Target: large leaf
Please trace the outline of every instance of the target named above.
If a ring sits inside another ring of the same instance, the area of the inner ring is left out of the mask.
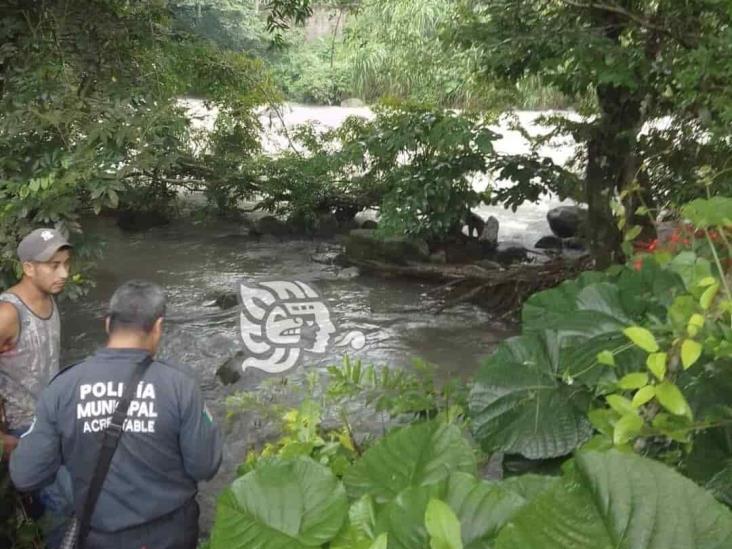
[[[490,546],[489,542],[497,535],[501,527],[522,507],[527,503],[527,499],[499,483],[494,483],[478,480],[468,474],[456,473],[451,476],[447,484],[445,500],[457,516],[461,526],[462,540],[465,549],[478,549]]]
[[[732,458],[726,462],[723,462],[724,467],[711,477],[705,486],[718,500],[729,506],[732,506]]]
[[[481,367],[470,395],[469,406],[474,435],[487,452],[500,451],[519,454],[531,459],[554,457],[567,454],[591,437],[591,428],[583,409],[577,405],[583,392],[580,387],[565,385],[558,380],[556,370],[557,352],[554,340],[546,335],[533,334],[513,338],[501,344],[492,357]]]
[[[409,488],[388,504],[383,507],[377,519],[377,531],[389,533],[389,549],[423,549],[429,546],[429,537],[425,522],[425,515],[429,503],[433,498],[445,502],[456,516],[460,524],[461,539],[464,549],[490,549],[496,536],[504,524],[520,509],[527,504],[527,499],[500,483],[479,480],[472,475],[464,473],[453,473],[448,479],[433,485]]]
[[[525,330],[544,330],[567,317],[572,312],[577,310],[576,297],[583,288],[590,284],[606,281],[608,277],[605,273],[593,272],[582,273],[576,280],[565,281],[555,288],[537,293],[528,298],[523,307],[522,312],[522,324]]]
[[[620,331],[609,331],[592,337],[580,336],[562,337],[559,362],[560,372],[563,378],[573,379],[590,387],[594,387],[603,382],[607,385],[617,382],[619,378],[628,373],[645,369],[646,353],[630,344],[627,337]],[[605,351],[612,353],[615,367],[610,367],[600,362],[598,355]]]
[[[391,500],[408,487],[434,484],[446,478],[451,472],[458,471],[474,473],[476,469],[474,453],[470,445],[457,426],[433,421],[410,426],[391,432],[366,451],[362,458],[353,465],[347,472],[344,479],[350,497],[354,499],[369,493],[377,503],[383,503]]]
[[[563,378],[574,380],[592,387],[605,380],[607,386],[617,381],[618,376],[633,370],[644,369],[644,356],[630,346],[627,338],[621,333],[628,325],[633,323],[632,316],[625,309],[619,287],[608,282],[589,282],[596,277],[585,279],[582,287],[576,282],[571,293],[567,288],[549,290],[536,295],[555,292],[564,298],[574,300],[563,304],[565,313],[556,316],[554,311],[546,311],[542,315],[539,310],[540,306],[551,306],[554,300],[527,302],[523,310],[530,310],[530,321],[524,325],[525,332],[551,331],[555,333],[559,358],[555,367]],[[620,366],[618,371],[598,362],[597,355],[603,351],[613,352],[616,365]]]
[[[346,517],[348,506],[345,490],[329,469],[307,458],[302,458],[295,460],[273,460],[260,465],[255,470],[236,480],[220,497],[211,542],[212,549],[298,549],[310,547],[318,547],[334,538],[339,531]]]
[[[630,268],[624,268],[617,279],[620,300],[624,310],[631,316],[639,316],[645,313],[649,313],[658,318],[664,319],[666,311],[678,292],[684,290],[684,284],[681,278],[675,273],[665,268],[661,267],[655,259],[647,258],[643,263],[640,271]]]
[[[331,549],[369,549],[374,542],[375,522],[375,510],[372,498],[367,494],[352,504],[348,513],[348,520],[341,531],[331,544]]]
[[[430,545],[431,549],[464,549],[462,544],[460,523],[451,508],[445,503],[438,499],[434,498],[428,502],[425,514],[425,526],[430,537]]]
[[[697,199],[690,202],[683,206],[681,210],[684,217],[688,219],[696,226],[702,228],[706,228],[718,226],[732,226],[732,197],[715,196],[707,199]]]
[[[434,498],[439,498],[444,492],[444,482],[435,484],[410,487],[401,492],[395,499],[384,506],[377,516],[377,533],[388,533],[388,549],[424,549],[429,547],[429,536],[425,524],[425,514],[429,501]]]
[[[540,494],[552,487],[560,480],[559,477],[551,476],[540,474],[522,474],[524,475],[510,477],[504,480],[500,483],[501,487],[521,497],[526,502],[532,500]]]
[[[725,549],[732,546],[732,513],[699,486],[661,463],[631,454],[624,454],[614,450],[605,453],[593,452],[580,453],[576,458],[575,467],[554,487],[541,494],[515,515],[502,531],[496,543],[497,549]]]

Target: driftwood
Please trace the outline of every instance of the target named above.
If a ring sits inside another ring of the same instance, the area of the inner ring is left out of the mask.
[[[438,312],[463,302],[474,301],[498,313],[509,314],[516,312],[521,306],[527,297],[536,292],[553,287],[567,279],[575,277],[581,272],[591,268],[591,261],[587,257],[573,260],[557,259],[545,263],[517,264],[501,269],[487,269],[475,264],[443,265],[416,263],[401,265],[368,260],[351,260],[353,264],[363,270],[384,275],[413,278],[444,283],[430,291],[443,298],[443,304],[439,307]]]

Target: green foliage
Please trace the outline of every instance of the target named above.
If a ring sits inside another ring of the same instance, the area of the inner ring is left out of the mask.
[[[534,78],[572,99],[590,95],[580,118],[558,115],[546,120],[555,128],[550,134],[531,140],[538,146],[557,136],[571,136],[580,146],[573,163],[584,176],[582,198],[589,206],[589,238],[593,255],[601,268],[623,259],[620,247],[622,240],[613,223],[610,201],[619,194],[631,218],[641,218],[670,204],[676,206],[708,193],[721,196],[730,194],[731,172],[725,167],[730,154],[729,123],[732,88],[724,77],[730,75],[730,13],[724,2],[555,2],[512,0],[465,2],[462,12],[452,20],[450,35],[454,44],[475,55],[486,86],[512,88],[527,78]],[[521,179],[516,186],[503,190],[521,200],[527,195]],[[540,185],[550,187],[554,181],[533,168]],[[515,158],[517,164],[537,158]],[[647,214],[635,213],[642,205]]]
[[[203,38],[215,42],[220,48],[264,56],[271,38],[267,30],[267,13],[257,9],[258,2],[250,0],[173,0],[170,5],[176,24]]]
[[[211,548],[293,548],[317,547],[330,540],[337,534],[346,516],[347,506],[345,490],[329,469],[306,458],[298,458],[290,461],[275,460],[260,464],[257,469],[236,480],[220,497],[217,510],[217,520],[212,533]]]
[[[351,499],[357,499],[367,494],[377,503],[389,502],[400,493],[408,488],[435,484],[448,476],[451,472],[458,471],[476,474],[476,464],[472,449],[463,438],[459,429],[453,425],[444,425],[434,422],[415,425],[393,432],[367,450],[358,462],[351,467],[343,479]],[[394,455],[402,458],[400,463],[394,463]]]
[[[38,549],[43,547],[42,537],[38,524],[28,517],[23,504],[23,497],[14,490],[8,470],[7,461],[0,461],[0,542],[2,546],[11,549]],[[0,440],[0,454],[2,454],[2,444]]]
[[[501,344],[496,352],[481,368],[470,395],[470,414],[474,434],[487,452],[500,451],[520,454],[531,459],[545,458],[566,455],[590,437],[591,429],[583,409],[578,403],[582,392],[582,387],[572,387],[562,383],[559,374],[559,365],[550,361],[557,358],[558,345],[555,338],[531,334],[511,339]]]
[[[454,378],[447,381],[436,379],[435,367],[418,359],[414,360],[410,369],[395,369],[370,365],[364,365],[359,361],[350,361],[347,356],[341,365],[328,367],[328,385],[326,391],[326,399],[339,405],[357,399],[367,406],[378,412],[385,412],[395,419],[406,416],[410,418],[434,418],[438,416],[455,419],[463,414],[467,406],[467,388],[460,379]]]
[[[306,458],[276,458],[260,461],[255,469],[233,483],[220,497],[211,547],[246,547],[256,549],[288,547],[374,548],[421,549],[428,547],[479,549],[521,549],[625,547],[648,549],[652,547],[725,548],[732,536],[732,514],[708,492],[665,465],[649,459],[612,450],[579,452],[565,468],[562,478],[525,475],[494,483],[476,478],[473,463],[463,472],[471,458],[470,446],[455,426],[434,421],[410,425],[390,432],[352,463],[342,482],[329,469]],[[358,491],[348,489],[353,478],[360,478]],[[449,438],[435,450],[435,435]],[[426,459],[418,450],[427,449]]]
[[[435,105],[456,105],[467,106],[476,101],[479,92],[475,84],[475,70],[471,53],[442,47],[439,37],[440,28],[457,14],[458,3],[450,0],[402,0],[398,1],[378,0],[363,3],[348,21],[345,33],[345,56],[352,73],[355,95],[372,101],[384,97],[394,97]]]
[[[579,453],[561,481],[537,497],[515,515],[498,537],[495,547],[499,549],[613,549],[619,547],[638,549],[661,547],[668,549],[721,549],[732,543],[732,514],[700,487],[662,464],[636,456],[611,451],[604,453],[593,452]]]
[[[385,106],[377,109],[374,120],[351,117],[339,128],[318,133],[315,128],[306,126],[293,135],[294,141],[306,149],[304,153],[288,151],[263,167],[263,190],[266,194],[262,207],[301,219],[314,219],[319,211],[350,207],[355,212],[366,207],[377,207],[380,212],[380,224],[386,233],[416,236],[439,241],[454,232],[469,210],[480,202],[482,196],[473,189],[468,177],[473,173],[485,170],[493,152],[492,143],[498,136],[488,128],[488,120],[481,116],[443,111],[435,111],[413,106]]]
[[[332,105],[338,104],[344,99],[353,95],[350,68],[340,47],[336,47],[330,37],[307,41],[299,34],[289,37],[288,43],[272,57],[271,66],[273,77],[285,96],[290,100],[297,102]]]
[[[232,187],[245,192],[253,187],[242,162],[260,149],[257,139],[258,123],[252,113],[253,107],[263,102],[269,88],[260,63],[242,55],[224,51],[177,30],[165,2],[133,3],[66,0],[52,3],[9,2],[0,32],[2,47],[2,88],[0,98],[0,196],[3,205],[0,215],[0,268],[6,284],[14,278],[13,251],[19,236],[38,224],[53,225],[72,233],[82,233],[78,220],[84,212],[98,213],[104,208],[167,211],[178,190]],[[215,133],[196,149],[187,114],[178,103],[178,96],[197,90],[221,111]],[[223,156],[223,152],[235,150],[237,157]]]
[[[470,395],[470,415],[475,436],[487,451],[500,450],[536,459],[568,454],[589,438],[588,419],[599,434],[588,444],[593,447],[615,446],[626,451],[634,450],[683,467],[685,462],[692,464],[701,451],[695,448],[696,441],[726,435],[732,419],[729,415],[730,396],[719,390],[711,391],[711,384],[727,387],[726,372],[732,357],[732,302],[727,286],[726,262],[730,252],[727,235],[730,226],[722,205],[723,199],[714,198],[707,201],[699,200],[682,210],[692,221],[705,227],[687,248],[674,256],[660,248],[631,267],[616,267],[605,273],[588,273],[528,299],[522,311],[524,335],[504,342],[480,370]],[[706,473],[705,480],[720,471],[731,454],[723,454],[717,465]],[[715,219],[723,225],[703,225]]]

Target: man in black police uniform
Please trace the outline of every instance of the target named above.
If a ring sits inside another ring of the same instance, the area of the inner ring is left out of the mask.
[[[122,435],[93,514],[86,549],[105,548],[194,549],[198,535],[197,481],[213,478],[220,465],[222,453],[221,435],[206,408],[195,377],[189,369],[155,360],[145,372],[129,408]],[[154,356],[159,346],[165,309],[165,295],[159,286],[145,281],[131,281],[121,286],[112,297],[107,321],[108,345],[84,361],[58,374],[41,394],[33,426],[22,438],[10,461],[11,478],[19,490],[34,490],[52,481],[62,462],[70,470],[73,481],[75,511],[79,516],[99,454],[103,433],[134,369],[148,354]]]

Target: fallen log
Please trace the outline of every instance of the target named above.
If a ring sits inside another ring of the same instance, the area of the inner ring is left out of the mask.
[[[495,312],[511,314],[519,309],[525,300],[533,293],[556,286],[566,279],[575,277],[583,271],[591,269],[592,264],[590,258],[585,257],[577,259],[555,259],[544,263],[518,264],[499,269],[487,269],[475,264],[440,265],[419,263],[400,265],[370,260],[357,260],[351,262],[363,271],[382,275],[404,277],[444,283],[431,291],[435,294],[442,294],[444,301],[437,312],[467,301],[474,301]]]

